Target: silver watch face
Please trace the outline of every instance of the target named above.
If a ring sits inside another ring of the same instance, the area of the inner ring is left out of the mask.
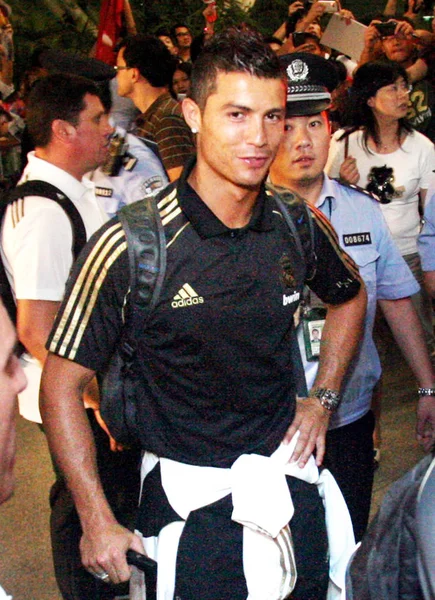
[[[339,393],[335,391],[324,388],[319,389],[314,391],[311,395],[318,398],[323,407],[330,411],[333,411],[337,409],[341,401],[341,397]]]

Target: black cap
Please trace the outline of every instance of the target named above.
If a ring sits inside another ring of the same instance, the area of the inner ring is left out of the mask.
[[[286,72],[287,78],[287,93],[286,116],[307,116],[319,113],[328,108],[331,103],[331,92],[338,86],[338,77],[335,67],[326,59],[317,55],[299,52],[281,56],[280,61]]]
[[[58,72],[82,76],[97,82],[107,81],[113,78],[116,74],[115,69],[102,61],[92,58],[72,54],[67,52],[56,50],[44,50],[39,57],[39,63],[51,73]]]

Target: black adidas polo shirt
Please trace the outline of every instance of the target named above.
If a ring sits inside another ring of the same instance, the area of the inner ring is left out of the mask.
[[[158,198],[158,207],[164,226],[167,244],[167,266],[164,285],[157,305],[144,329],[140,349],[142,377],[140,412],[145,447],[158,455],[193,464],[228,467],[241,454],[247,452],[269,454],[277,447],[293,418],[295,407],[294,357],[290,351],[294,315],[304,282],[304,268],[288,229],[272,198],[262,189],[249,224],[241,230],[231,230],[218,220],[189,185],[185,173],[176,186],[171,184]],[[95,235],[76,268],[48,344],[49,350],[99,372],[104,369],[118,340],[122,324],[122,309],[129,286],[128,260],[122,228],[115,217]],[[353,263],[340,250],[329,225],[323,217],[316,216],[315,236],[318,259],[316,273],[309,284],[324,302],[339,303],[352,298],[361,285]]]

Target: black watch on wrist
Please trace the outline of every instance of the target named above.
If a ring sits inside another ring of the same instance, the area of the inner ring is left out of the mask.
[[[341,395],[337,391],[331,390],[327,388],[318,388],[310,391],[309,396],[317,398],[320,402],[322,406],[330,412],[334,412],[338,407],[340,403],[341,399]]]

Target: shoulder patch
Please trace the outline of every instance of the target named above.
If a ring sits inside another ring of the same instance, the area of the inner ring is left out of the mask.
[[[356,185],[347,183],[342,180],[336,177],[335,181],[344,187],[360,193],[366,196],[379,203],[381,202],[380,198],[374,193],[369,191],[368,190]]]

